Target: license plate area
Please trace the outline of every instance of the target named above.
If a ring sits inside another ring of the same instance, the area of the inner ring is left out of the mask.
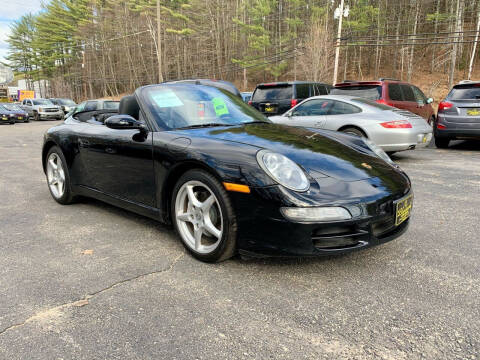
[[[395,202],[394,201],[395,215],[395,225],[397,226],[404,222],[405,221],[410,217],[412,208],[413,206],[413,194],[410,194],[403,198]]]
[[[474,108],[476,109],[471,109],[467,110],[467,115],[470,116],[480,116],[480,109],[478,109]]]

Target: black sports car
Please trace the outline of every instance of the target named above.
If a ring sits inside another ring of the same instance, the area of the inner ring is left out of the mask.
[[[71,203],[77,195],[93,197],[164,222],[173,224],[186,248],[198,259],[210,262],[225,260],[238,252],[253,255],[306,256],[339,253],[368,247],[389,241],[401,235],[408,226],[413,197],[408,176],[390,160],[384,152],[366,139],[342,133],[276,125],[228,91],[203,85],[185,84],[162,84],[142,87],[122,99],[118,114],[106,110],[80,112],[45,133],[42,160],[50,191],[54,199],[61,204]]]

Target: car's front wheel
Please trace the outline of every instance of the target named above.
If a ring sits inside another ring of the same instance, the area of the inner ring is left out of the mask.
[[[57,146],[53,146],[47,154],[45,166],[47,181],[51,195],[57,202],[64,205],[72,203],[74,199],[71,189],[70,180],[65,158],[61,150]]]
[[[175,228],[181,238],[183,244],[197,259],[207,262],[217,262],[225,260],[234,255],[236,242],[237,224],[232,204],[226,191],[220,182],[212,175],[202,170],[191,170],[181,176],[174,188],[172,200],[171,215]]]
[[[34,120],[36,121],[40,121],[40,116],[38,112],[34,112]]]
[[[348,127],[341,130],[341,131],[348,134],[357,136],[362,137],[366,137],[365,133],[361,130],[357,128],[353,127]]]
[[[449,138],[441,138],[435,137],[435,144],[437,148],[439,148],[443,149],[448,148],[450,140]]]

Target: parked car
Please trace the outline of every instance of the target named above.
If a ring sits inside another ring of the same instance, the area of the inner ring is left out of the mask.
[[[407,82],[393,79],[382,78],[377,81],[346,81],[335,85],[330,94],[335,95],[345,95],[361,97],[401,109],[407,110],[424,118],[429,124],[433,124],[435,117],[435,113],[431,104],[434,100],[431,98],[427,98],[419,88]]]
[[[242,99],[245,103],[249,103],[250,99],[251,100],[253,93],[254,92],[243,92],[241,93]]]
[[[12,103],[4,103],[0,104],[0,115],[2,119],[2,123],[8,121],[9,123],[22,122],[29,122],[29,118],[28,113],[27,113],[17,105],[16,105]]]
[[[281,116],[269,117],[272,122],[293,126],[299,126],[339,131],[367,138],[375,143],[385,151],[390,153],[424,147],[430,143],[432,136],[432,129],[425,119],[407,111],[398,109],[363,98],[343,95],[326,95],[307,99]]]
[[[87,100],[75,106],[70,112],[65,115],[65,119],[74,114],[85,111],[109,110],[118,110],[120,102],[112,100]]]
[[[463,81],[453,87],[445,99],[439,104],[438,111],[437,120],[434,127],[435,143],[438,148],[447,148],[451,139],[480,139],[480,81]]]
[[[332,85],[321,83],[302,81],[293,81],[291,82],[284,82],[264,83],[257,85],[252,97],[250,104],[262,113],[268,116],[282,114],[307,98],[319,95],[325,95],[329,93]]]
[[[75,115],[47,131],[44,140],[42,159],[48,187],[54,200],[61,204],[69,204],[79,195],[93,197],[167,223],[173,224],[187,250],[200,260],[211,262],[225,260],[237,252],[266,255],[332,255],[374,246],[396,238],[407,230],[413,197],[409,178],[382,150],[366,139],[337,132],[317,130],[274,124],[228,91],[210,86],[187,84],[159,84],[138,88],[133,96],[126,96],[121,101],[119,114],[108,117],[104,122],[89,122]]]
[[[187,84],[191,84],[211,86],[217,88],[226,90],[238,97],[242,98],[241,94],[237,87],[232,83],[224,80],[210,79],[186,79],[182,80],[176,80],[163,82],[166,84],[182,83]]]
[[[32,118],[37,121],[40,120],[50,120],[54,119],[59,120],[63,118],[64,114],[60,107],[53,104],[50,100],[46,99],[40,99],[25,99],[23,100],[21,108],[27,112],[30,118]]]
[[[60,107],[64,112],[64,114],[67,114],[68,113],[77,105],[73,100],[64,98],[51,98],[50,101],[54,104]]]

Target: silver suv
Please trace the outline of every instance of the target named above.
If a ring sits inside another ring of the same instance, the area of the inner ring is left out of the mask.
[[[28,112],[29,116],[35,120],[51,120],[53,119],[60,120],[64,118],[64,113],[62,109],[58,106],[54,105],[50,100],[44,99],[24,99],[21,106],[24,111]]]
[[[437,117],[434,128],[435,144],[438,148],[447,148],[451,139],[480,139],[480,81],[463,81],[454,86],[445,99],[439,104]]]

